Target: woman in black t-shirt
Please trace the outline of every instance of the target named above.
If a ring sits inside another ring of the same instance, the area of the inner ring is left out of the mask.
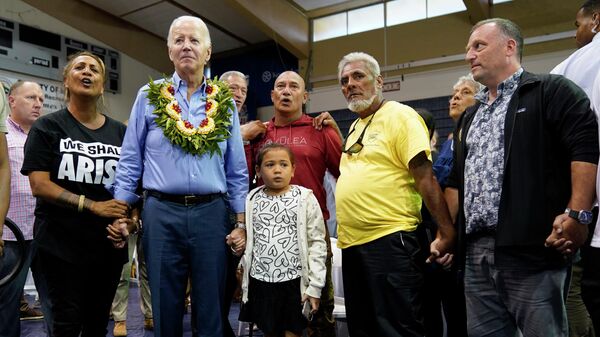
[[[115,219],[128,217],[128,207],[126,202],[115,200],[103,186],[112,182],[120,153],[120,149],[126,126],[98,112],[97,104],[103,93],[105,70],[102,60],[89,52],[81,52],[72,56],[65,67],[63,74],[67,108],[41,117],[32,125],[25,147],[25,156],[21,173],[28,175],[33,194],[37,197],[35,228],[35,238],[39,271],[47,283],[49,303],[51,308],[50,323],[53,336],[106,336],[110,308],[120,276],[123,263],[127,260],[127,249],[115,249],[107,237],[106,227]]]

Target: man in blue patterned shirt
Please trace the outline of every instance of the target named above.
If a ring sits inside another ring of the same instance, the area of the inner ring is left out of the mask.
[[[470,65],[474,79],[486,87],[476,95],[477,103],[462,115],[455,133],[454,164],[446,192],[449,206],[457,218],[464,261],[468,332],[470,336],[515,336],[520,330],[524,336],[566,336],[568,331],[563,294],[570,255],[585,242],[594,194],[594,185],[598,156],[598,136],[596,120],[585,93],[573,83],[560,76],[531,74],[521,67],[523,41],[519,28],[511,21],[496,18],[479,22],[473,27],[466,49],[466,59]]]

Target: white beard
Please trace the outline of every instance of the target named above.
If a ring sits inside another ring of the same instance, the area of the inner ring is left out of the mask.
[[[359,113],[366,110],[367,109],[372,105],[374,100],[377,96],[377,94],[374,94],[374,95],[367,99],[359,100],[353,100],[348,103],[348,109],[356,113]]]

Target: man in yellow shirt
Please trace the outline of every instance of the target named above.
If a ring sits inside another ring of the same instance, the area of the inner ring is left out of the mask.
[[[383,98],[382,91],[383,81],[377,61],[366,53],[350,53],[339,62],[338,75],[343,93],[348,102],[348,108],[360,116],[352,125],[344,144],[336,193],[336,204],[338,223],[338,245],[342,250],[344,288],[349,334],[353,336],[424,336],[420,293],[423,279],[417,258],[420,248],[414,231],[421,221],[420,211],[423,200],[439,226],[437,237],[431,244],[429,261],[449,265],[453,259],[450,252],[455,239],[455,231],[442,193],[432,173],[428,131],[422,119],[412,108]]]

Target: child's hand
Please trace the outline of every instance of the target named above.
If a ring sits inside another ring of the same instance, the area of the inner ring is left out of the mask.
[[[226,243],[230,246],[232,251],[234,255],[239,256],[244,252],[246,244],[246,234],[245,230],[240,228],[235,228],[230,234],[226,236]]]
[[[318,311],[320,302],[320,298],[318,298],[312,297],[306,294],[305,293],[302,297],[302,303],[304,303],[307,299],[310,303],[311,307],[311,314],[315,314]]]

